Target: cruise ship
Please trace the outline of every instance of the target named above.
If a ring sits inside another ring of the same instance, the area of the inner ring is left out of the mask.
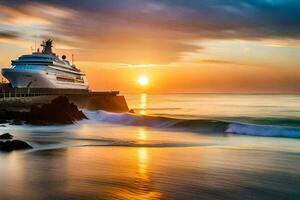
[[[89,86],[86,77],[86,75],[82,72],[74,65],[69,62],[64,54],[61,58],[52,51],[52,42],[54,42],[50,39],[44,42],[40,45],[44,48],[40,52],[39,49],[31,54],[27,55],[22,55],[18,59],[12,60],[11,64],[11,68],[6,68],[2,69],[2,74],[11,84],[13,88],[34,88],[57,89],[71,89],[88,90]]]

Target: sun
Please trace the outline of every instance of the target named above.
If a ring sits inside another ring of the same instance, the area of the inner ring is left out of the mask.
[[[138,79],[138,83],[142,86],[147,86],[149,83],[149,78],[147,76],[143,75],[144,76],[140,76]]]

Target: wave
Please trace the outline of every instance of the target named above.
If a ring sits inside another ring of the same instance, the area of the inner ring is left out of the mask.
[[[266,125],[258,125],[248,124],[234,123],[230,123],[227,128],[226,131],[228,133],[232,133],[244,135],[262,136],[269,137],[281,137],[296,138],[300,138],[300,128],[290,127],[285,127]]]
[[[279,137],[296,138],[300,138],[300,127],[295,127],[272,125],[263,125],[243,123],[232,121],[227,121],[208,119],[203,118],[199,119],[183,119],[161,116],[156,116],[140,115],[128,113],[113,113],[102,111],[96,112],[87,112],[86,114],[89,119],[93,120],[125,125],[134,126],[145,126],[150,127],[171,129],[180,130],[203,133],[227,133],[245,135],[256,136]]]
[[[300,119],[298,118],[284,118],[266,117],[248,117],[242,116],[244,117],[223,117],[221,118],[227,121],[237,121],[243,123],[255,124],[260,125],[274,125],[279,126],[296,127],[300,128]]]

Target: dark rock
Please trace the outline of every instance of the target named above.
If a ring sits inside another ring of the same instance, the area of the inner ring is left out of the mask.
[[[50,104],[45,104],[38,106],[32,106],[29,112],[23,111],[18,111],[6,110],[4,109],[0,110],[0,121],[7,122],[7,119],[11,121],[10,125],[23,125],[25,121],[25,123],[36,125],[43,125],[66,124],[71,124],[78,120],[87,119],[87,118],[82,111],[78,110],[78,107],[74,104],[69,102],[68,98],[64,96],[60,96],[52,101]]]
[[[5,134],[0,135],[0,139],[5,140],[9,140],[13,138],[13,135],[12,135],[8,133],[3,133]]]
[[[55,99],[49,104],[44,104],[41,106],[32,106],[30,111],[27,115],[26,118],[26,122],[30,124],[40,125],[59,124],[71,124],[78,120],[87,119],[87,118],[82,111],[78,110],[78,107],[74,104],[69,102],[68,98],[64,96],[60,96]]]
[[[4,123],[8,123],[9,121],[7,120],[16,120],[14,119],[20,120],[24,118],[25,112],[15,111],[7,110],[4,109],[0,110],[0,121]]]
[[[14,119],[10,124],[11,125],[23,125],[24,124],[22,120],[18,119]]]
[[[135,112],[132,108],[131,110],[130,108],[129,113],[135,113]]]
[[[8,141],[0,143],[0,150],[3,151],[7,151],[20,150],[31,149],[32,147],[28,144],[25,142],[18,140],[14,140],[12,141]]]
[[[9,122],[5,119],[0,119],[0,124],[4,124]]]

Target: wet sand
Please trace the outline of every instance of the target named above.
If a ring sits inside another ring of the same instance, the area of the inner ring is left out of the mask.
[[[1,173],[0,190],[1,198],[6,200],[13,199],[95,199],[299,199],[300,172],[297,166],[300,166],[300,153],[293,153],[252,150],[240,148],[216,147],[163,148],[123,147],[75,147],[51,150],[46,150],[0,155],[0,169]]]

